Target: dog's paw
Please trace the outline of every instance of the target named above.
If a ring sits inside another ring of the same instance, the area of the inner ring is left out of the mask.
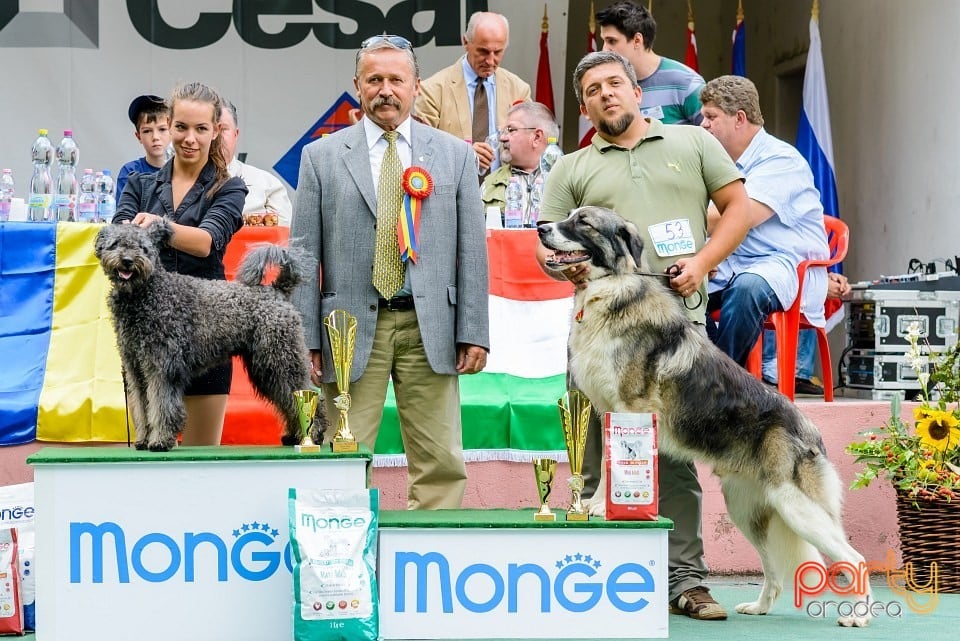
[[[838,625],[842,627],[868,627],[872,617],[869,615],[861,617],[859,616],[851,616],[839,617],[837,621]]]
[[[590,516],[605,518],[606,503],[604,498],[599,492],[592,497],[583,501],[583,503],[587,510]]]
[[[736,613],[751,615],[764,615],[768,613],[769,608],[764,606],[759,600],[754,602],[749,602],[738,604],[735,608]]]
[[[294,434],[283,433],[281,436],[281,442],[283,446],[292,446],[299,445],[303,439]]]
[[[145,440],[139,440],[134,443],[134,445],[135,449],[140,450],[144,450],[148,449],[148,442]]]
[[[163,442],[156,442],[154,443],[150,443],[148,446],[149,451],[156,452],[165,452],[170,450],[171,446]]]

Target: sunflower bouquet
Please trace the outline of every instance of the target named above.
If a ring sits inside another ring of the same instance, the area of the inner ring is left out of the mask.
[[[917,506],[919,502],[960,500],[960,374],[957,367],[960,362],[960,347],[956,344],[943,353],[931,354],[928,348],[920,344],[920,328],[915,322],[907,329],[910,346],[905,358],[917,373],[921,388],[920,404],[914,411],[912,427],[901,420],[901,400],[895,397],[891,404],[891,419],[879,428],[862,433],[863,440],[848,445],[847,450],[865,467],[855,478],[852,488],[866,487],[877,478],[888,478],[900,493]]]

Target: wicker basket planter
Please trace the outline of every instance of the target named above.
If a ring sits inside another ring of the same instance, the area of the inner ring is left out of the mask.
[[[930,582],[931,563],[937,563],[938,571],[937,583],[939,593],[960,593],[960,511],[960,501],[915,501],[907,497],[906,492],[898,491],[896,504],[901,548],[904,566],[908,563],[912,564],[915,584],[923,586]]]

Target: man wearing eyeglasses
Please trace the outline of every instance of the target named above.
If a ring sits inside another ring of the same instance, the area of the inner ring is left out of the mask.
[[[305,146],[302,155],[291,233],[316,259],[319,269],[310,271],[292,299],[303,317],[306,342],[311,354],[313,382],[323,386],[329,415],[334,416],[335,374],[324,318],[335,309],[345,310],[358,319],[351,384],[351,428],[358,440],[373,450],[381,421],[388,382],[392,379],[407,459],[409,509],[451,509],[461,507],[466,475],[462,449],[458,376],[483,370],[488,349],[488,276],[484,222],[473,152],[462,141],[410,118],[419,85],[418,65],[410,43],[401,37],[384,35],[365,39],[357,55],[355,85],[364,117],[357,123]],[[406,225],[404,217],[419,202],[419,225]]]
[[[524,208],[528,207],[530,195],[536,178],[540,173],[540,159],[546,147],[549,137],[559,138],[559,129],[549,108],[539,102],[527,102],[516,103],[507,113],[506,124],[499,132],[501,166],[485,178],[482,188],[482,199],[485,207],[496,206],[503,214],[506,198],[506,187],[512,177],[517,176],[525,188]]]
[[[426,122],[463,140],[471,140],[480,164],[481,174],[496,168],[494,148],[484,140],[505,124],[508,109],[516,102],[529,100],[531,96],[530,86],[519,77],[500,66],[509,41],[509,23],[504,15],[488,12],[477,12],[470,17],[463,39],[465,55],[452,65],[439,71],[424,81],[416,105],[416,113]]]

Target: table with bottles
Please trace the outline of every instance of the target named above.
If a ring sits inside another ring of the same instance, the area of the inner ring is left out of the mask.
[[[17,197],[17,184],[10,169],[4,169],[0,177],[0,223],[12,220],[25,220],[31,222],[105,222],[112,219],[116,207],[115,184],[109,168],[96,172],[92,169],[84,169],[78,180],[77,173],[80,159],[79,148],[73,137],[73,130],[64,130],[62,139],[55,149],[48,135],[48,130],[41,128],[30,150],[33,166],[31,175],[20,192],[23,196]]]

